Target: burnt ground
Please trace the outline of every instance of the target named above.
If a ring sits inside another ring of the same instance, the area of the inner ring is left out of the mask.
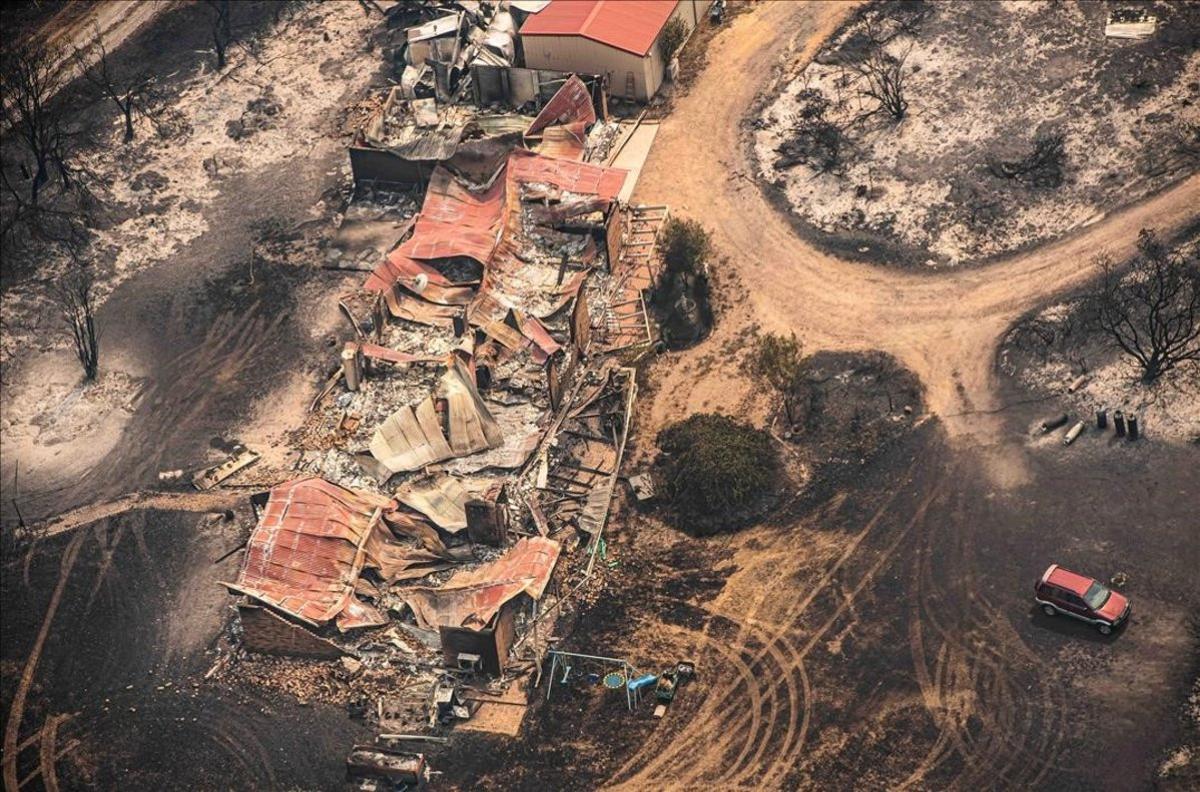
[[[518,742],[463,739],[436,760],[439,787],[591,788],[608,779],[640,788],[859,786],[1094,788],[1146,789],[1160,752],[1173,743],[1178,703],[1194,663],[1196,643],[1184,626],[1196,603],[1195,450],[1152,441],[1132,447],[1089,435],[1069,449],[1028,443],[1027,426],[1052,404],[1021,405],[1027,394],[1005,384],[1004,446],[1029,483],[998,486],[964,436],[950,444],[935,421],[891,446],[836,493],[783,510],[773,524],[699,542],[644,520],[614,536],[607,601],[583,616],[570,646],[625,654],[645,669],[693,656],[701,675],[662,722],[624,713],[622,701],[563,691],[536,709]],[[225,595],[214,583],[230,572],[210,562],[239,540],[192,519],[130,516],[101,530],[126,529],[98,591],[112,591],[110,608],[89,604],[101,545],[89,530],[59,537],[37,551],[26,587],[19,563],[3,570],[6,705],[59,575],[60,559],[77,551],[25,717],[23,736],[50,712],[84,711],[60,727],[61,747],[80,740],[58,763],[66,786],[111,786],[127,769],[136,774],[124,788],[335,788],[355,726],[342,712],[250,696],[200,684],[195,698],[168,693],[205,672]],[[302,284],[280,277],[279,288],[295,289],[295,313],[264,333],[232,334],[230,338],[267,338],[251,355],[221,352],[231,313],[142,273],[136,281],[195,319],[178,335],[155,344],[159,393],[174,411],[156,430],[177,448],[159,452],[152,436],[133,429],[134,446],[169,462],[204,450],[224,409],[243,409],[228,383],[265,382],[262,366],[285,366],[269,353],[317,341],[287,335],[309,322]],[[1031,583],[1052,559],[1101,577],[1123,570],[1137,611],[1129,628],[1105,640],[1083,625],[1041,618],[1029,609]],[[204,237],[207,247],[170,264],[176,276],[214,285],[221,297],[249,287],[239,279],[248,222],[233,199],[221,198],[232,257],[217,230]],[[323,170],[285,185],[297,208],[315,201]],[[206,596],[216,597],[176,645],[161,638]],[[172,366],[172,344],[217,364]],[[120,452],[117,465],[149,478],[136,453]],[[164,332],[154,320],[131,317],[146,337]],[[130,295],[126,310],[165,311]],[[59,501],[82,497],[78,486],[62,490]],[[280,185],[286,175],[260,174],[264,184]],[[110,578],[117,567],[129,572],[119,585]],[[270,304],[251,315],[275,318]],[[198,382],[172,382],[196,371]],[[250,200],[250,215],[267,208]],[[193,390],[200,406],[186,409]]]
[[[22,738],[60,715],[56,744],[63,753],[57,764],[59,788],[194,789],[331,788],[341,783],[343,756],[350,742],[362,736],[343,709],[321,705],[302,706],[294,699],[262,695],[205,679],[226,622],[227,594],[215,582],[235,575],[239,554],[214,565],[216,559],[243,540],[249,513],[230,523],[215,517],[156,512],[132,512],[36,545],[28,555],[4,566],[3,709],[7,720],[15,689],[61,574],[66,580],[24,709]],[[18,754],[18,777],[23,778],[38,765],[40,740]]]
[[[255,403],[296,376],[312,383],[313,393],[327,372],[329,328],[343,331],[333,296],[361,280],[362,274],[320,270],[315,255],[298,267],[293,263],[253,260],[252,252],[265,227],[289,227],[314,218],[310,210],[321,201],[327,217],[339,207],[346,156],[340,145],[314,144],[306,156],[294,156],[285,163],[234,170],[215,182],[216,197],[201,210],[208,229],[168,259],[128,277],[99,307],[101,373],[128,368],[141,385],[134,410],[113,448],[99,463],[83,469],[72,463],[69,445],[60,471],[34,477],[19,458],[24,450],[6,437],[4,490],[19,496],[21,510],[27,522],[157,483],[158,470],[193,469],[213,461],[212,443],[252,414]],[[204,11],[198,4],[171,10],[131,38],[113,55],[120,62],[144,62],[165,77],[163,87],[168,92],[198,61],[212,56],[206,49]],[[239,3],[236,32],[239,42],[252,42],[276,16],[271,3]],[[32,355],[4,364],[6,391],[27,385],[26,366],[40,361]],[[66,332],[54,320],[37,319],[35,347]],[[32,274],[6,261],[6,288],[28,282]],[[341,132],[339,117],[318,120],[328,138],[336,140]],[[102,103],[95,114],[98,129],[112,121],[111,110]],[[6,525],[16,519],[8,496],[0,509]],[[67,350],[49,353],[71,367]],[[253,138],[240,144],[248,152],[259,143]]]
[[[251,413],[254,401],[268,394],[290,374],[297,373],[318,384],[331,356],[325,338],[313,338],[310,328],[336,314],[336,300],[329,299],[362,275],[257,262],[251,271],[251,250],[257,236],[254,223],[278,215],[281,195],[307,208],[334,180],[323,172],[335,162],[299,161],[291,169],[249,174],[240,184],[228,186],[213,209],[212,229],[167,263],[133,276],[102,305],[96,321],[104,330],[102,355],[137,361],[148,381],[121,440],[100,466],[32,490],[30,484],[21,488],[21,510],[28,521],[137,489],[156,486],[158,470],[197,468],[208,461],[212,442]],[[5,515],[11,519],[10,506],[6,498]]]
[[[19,777],[37,766],[39,747],[62,752],[57,767],[61,788],[200,789],[337,787],[348,747],[363,735],[343,710],[204,681],[227,620],[228,595],[217,581],[233,578],[240,554],[216,566],[212,561],[241,542],[252,518],[242,514],[237,527],[182,513],[134,512],[35,544],[31,553],[2,559],[3,661],[0,686],[6,728],[15,692],[63,568],[69,567],[20,721],[17,741],[34,740],[19,752]],[[337,333],[350,333],[331,298],[363,275],[321,270],[317,260],[254,260],[253,249],[267,227],[290,228],[319,214],[309,211],[324,199],[325,221],[339,205],[346,154],[338,143],[341,118],[305,116],[322,128],[307,154],[278,163],[223,173],[211,201],[201,208],[208,229],[165,260],[125,278],[98,310],[102,370],[124,368],[136,373],[132,412],[110,449],[96,455],[69,436],[50,450],[57,464],[36,477],[21,460],[23,449],[5,429],[2,513],[6,529],[15,521],[14,498],[27,522],[147,487],[161,490],[158,471],[207,465],[240,439],[253,446],[267,439],[242,435],[242,427],[266,415],[295,428],[328,369]],[[170,12],[121,46],[121,57],[147,59],[165,73],[205,56],[197,5]],[[67,352],[38,352],[3,365],[6,400],[18,383],[38,376],[40,361]],[[241,35],[252,36],[270,17],[271,4],[245,5]],[[31,276],[5,262],[6,288]],[[46,723],[59,722],[56,742],[38,731]],[[32,332],[61,331],[48,319]]]
[[[841,257],[888,265],[931,267],[983,264],[1082,228],[1195,172],[1196,91],[1200,62],[1196,57],[1196,5],[1162,2],[1138,4],[1160,20],[1156,34],[1145,40],[1108,39],[1103,34],[1106,15],[1122,3],[902,2],[871,3],[845,23],[801,70],[784,64],[775,89],[763,95],[749,122],[751,157],[767,198],[790,218],[799,236]],[[860,95],[854,65],[868,49],[864,18],[879,26],[891,56],[905,58],[907,113],[899,123],[869,113],[875,105]],[[829,104],[825,117],[843,131],[838,164],[826,172],[806,163],[792,126],[803,110],[802,91],[818,91]],[[1059,177],[1040,181],[996,176],[995,163],[1018,161],[1028,156],[1037,136],[1063,135],[1064,156]]]
[[[584,789],[621,781],[631,788],[847,788],[945,788],[1150,789],[1155,768],[1179,731],[1178,706],[1195,672],[1197,640],[1189,619],[1199,602],[1192,574],[1200,555],[1194,524],[1195,450],[1151,441],[1131,446],[1088,434],[1070,448],[1026,442],[1026,427],[1047,404],[1022,404],[1027,394],[1008,383],[1004,393],[1008,450],[1028,472],[1027,483],[1006,490],[994,484],[976,451],[948,443],[936,419],[900,438],[840,489],[812,504],[799,498],[770,524],[730,537],[695,540],[642,520],[609,546],[623,562],[600,605],[583,614],[569,644],[579,649],[628,655],[648,669],[691,655],[698,663],[698,681],[684,691],[661,723],[649,718],[649,705],[630,716],[619,694],[556,687],[554,699],[536,706],[519,743],[463,743],[440,765],[451,788]],[[1135,610],[1130,625],[1107,639],[1082,623],[1044,617],[1032,607],[1032,584],[1051,561],[1103,578],[1125,571]]]

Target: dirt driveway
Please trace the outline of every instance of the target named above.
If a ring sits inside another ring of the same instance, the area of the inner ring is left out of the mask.
[[[675,213],[700,219],[712,228],[719,252],[729,258],[719,274],[720,288],[738,291],[709,344],[673,359],[653,374],[662,393],[672,395],[655,403],[648,430],[701,409],[740,409],[752,390],[737,367],[711,370],[702,378],[696,377],[698,362],[715,348],[735,348],[753,322],[768,331],[795,331],[811,349],[854,350],[879,349],[895,356],[925,383],[931,410],[942,419],[952,437],[969,436],[986,445],[995,444],[999,423],[990,412],[998,408],[992,362],[1001,335],[1013,320],[1031,308],[1082,284],[1096,273],[1090,258],[1105,248],[1118,257],[1131,248],[1141,227],[1155,227],[1164,235],[1193,219],[1200,200],[1199,175],[1053,244],[989,266],[936,275],[904,272],[841,260],[815,249],[794,233],[786,217],[772,207],[754,181],[747,157],[746,120],[773,78],[764,63],[790,73],[808,59],[856,6],[845,3],[779,3],[765,3],[740,17],[712,40],[708,68],[663,123],[634,195],[634,202],[670,204]],[[1028,473],[997,448],[990,467],[997,480],[1010,485],[1028,480]],[[745,79],[729,79],[719,75],[745,75]]]
[[[656,365],[657,397],[641,414],[639,431],[648,438],[664,423],[701,410],[761,414],[766,405],[735,356],[750,328],[798,333],[809,350],[886,350],[922,378],[933,417],[905,448],[874,464],[867,476],[791,518],[723,541],[735,567],[698,628],[659,618],[625,637],[629,648],[652,643],[698,659],[705,669],[703,684],[659,725],[637,725],[608,783],[624,788],[1144,788],[1165,745],[1194,649],[1187,616],[1198,603],[1187,570],[1200,556],[1181,495],[1198,487],[1193,449],[1162,445],[1136,451],[1098,444],[1075,453],[1031,449],[1022,439],[1037,409],[998,381],[993,362],[1001,334],[1023,312],[1081,284],[1094,274],[1089,260],[1102,248],[1122,256],[1145,225],[1167,233],[1193,220],[1200,202],[1198,176],[1048,246],[980,268],[935,276],[842,261],[806,245],[752,181],[742,125],[771,79],[763,63],[801,64],[854,8],[842,3],[767,3],[736,20],[712,41],[708,70],[664,122],[633,199],[663,204],[711,226],[720,255],[719,288],[733,291],[712,340]],[[1115,639],[1102,639],[1085,627],[1042,618],[1031,610],[1030,587],[1050,560],[1068,560],[1100,576],[1130,570],[1139,617]],[[671,596],[651,607],[669,613]]]

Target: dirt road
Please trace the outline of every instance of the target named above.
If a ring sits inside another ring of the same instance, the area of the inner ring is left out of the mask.
[[[671,420],[706,409],[744,414],[766,406],[736,357],[749,330],[795,331],[809,350],[885,350],[922,378],[935,420],[908,450],[801,516],[724,540],[736,568],[717,597],[703,605],[707,618],[700,629],[662,619],[628,639],[628,651],[663,640],[707,669],[700,688],[661,724],[639,734],[608,783],[623,789],[756,788],[1135,788],[1149,782],[1156,724],[1167,720],[1191,648],[1183,622],[1195,595],[1177,558],[1195,558],[1199,549],[1187,540],[1187,508],[1154,496],[1195,486],[1194,474],[1171,468],[1192,451],[1161,446],[1132,460],[1122,448],[1096,446],[1071,460],[1029,453],[1018,439],[1034,410],[1003,391],[993,369],[998,340],[1014,319],[1093,277],[1092,257],[1103,249],[1122,256],[1143,226],[1169,232],[1193,220],[1200,202],[1199,176],[1050,245],[982,267],[934,275],[844,261],[810,247],[759,191],[746,153],[744,124],[772,77],[762,64],[779,63],[794,71],[854,8],[842,3],[767,3],[735,20],[713,40],[707,70],[664,122],[635,194],[634,202],[669,203],[677,214],[698,218],[713,230],[719,256],[719,290],[732,290],[712,340],[656,365],[657,394],[639,428],[647,437]],[[1112,643],[1030,612],[1026,588],[1050,559],[1066,557],[1105,571],[1117,563],[1164,570],[1161,584],[1142,589],[1144,619]],[[1113,503],[1092,494],[1119,482],[1123,492]],[[684,601],[682,594],[654,604],[664,614]]]
[[[745,131],[757,100],[774,79],[763,64],[778,64],[790,74],[814,55],[823,40],[855,9],[850,3],[764,3],[751,13],[739,16],[712,41],[708,69],[663,123],[634,195],[635,202],[670,204],[676,213],[700,219],[713,230],[719,254],[729,258],[719,275],[722,287],[738,290],[709,344],[680,356],[655,373],[664,395],[653,407],[650,431],[669,421],[704,408],[735,409],[752,391],[737,366],[718,367],[697,379],[697,362],[716,348],[739,348],[738,340],[754,322],[767,331],[795,331],[810,349],[858,350],[878,348],[893,355],[922,378],[931,410],[943,419],[951,435],[994,444],[998,423],[989,412],[998,408],[991,366],[1001,333],[1022,313],[1082,284],[1096,273],[1091,258],[1102,249],[1119,256],[1131,248],[1141,227],[1155,227],[1165,234],[1193,219],[1200,204],[1200,177],[1195,176],[1160,194],[1051,245],[983,267],[936,275],[886,268],[842,260],[819,251],[797,236],[786,218],[770,204],[753,180],[753,167],[748,158]],[[999,455],[992,466],[997,480],[1012,485],[1028,476]]]

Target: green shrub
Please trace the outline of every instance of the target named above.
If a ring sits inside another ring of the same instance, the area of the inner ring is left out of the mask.
[[[659,242],[666,271],[670,275],[681,273],[692,275],[702,272],[704,263],[712,254],[712,247],[709,234],[700,222],[693,220],[670,218],[663,228]]]
[[[698,414],[665,428],[658,434],[658,445],[663,453],[659,459],[659,475],[663,496],[673,513],[687,523],[687,527],[697,533],[711,533],[745,523],[766,496],[774,489],[779,475],[779,461],[770,436],[765,432],[722,415]]]
[[[661,52],[664,62],[669,62],[687,38],[688,29],[683,20],[677,17],[673,17],[666,24],[663,29],[660,41]]]
[[[751,361],[750,372],[764,384],[776,392],[782,399],[786,418],[790,424],[795,424],[801,417],[796,408],[803,402],[804,392],[805,360],[802,346],[793,332],[790,336],[777,335],[768,333],[759,339]]]

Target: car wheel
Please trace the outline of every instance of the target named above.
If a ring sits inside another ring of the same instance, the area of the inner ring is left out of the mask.
[[[1054,606],[1046,604],[1042,606],[1043,612],[1048,616],[1056,616],[1058,612]]]
[[[1107,624],[1099,624],[1098,627],[1098,631],[1103,635],[1109,635],[1112,631],[1112,627]]]

